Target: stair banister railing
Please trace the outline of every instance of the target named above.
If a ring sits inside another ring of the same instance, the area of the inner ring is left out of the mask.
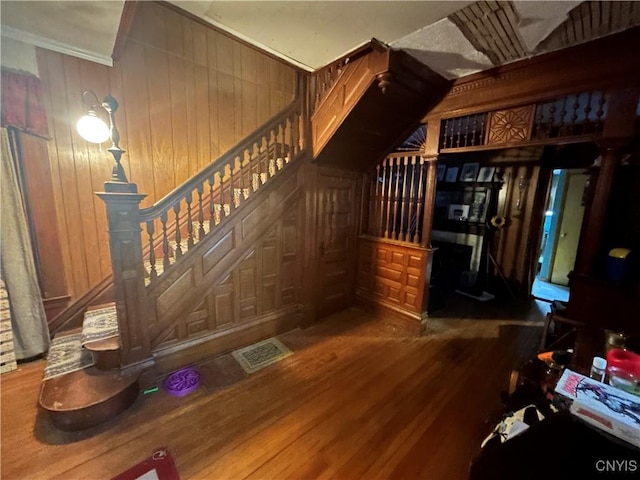
[[[290,106],[176,189],[151,206],[140,210],[140,221],[142,225],[144,247],[149,253],[146,257],[147,283],[152,283],[184,254],[245,202],[251,194],[257,190],[303,150],[305,141],[301,131],[303,123],[303,105],[299,97]]]

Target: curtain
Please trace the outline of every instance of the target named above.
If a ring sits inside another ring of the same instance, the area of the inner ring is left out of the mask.
[[[42,99],[40,79],[32,74],[8,69],[3,67],[1,71],[1,127],[13,126],[21,131],[49,139],[48,128],[45,108]]]
[[[3,275],[9,295],[9,299],[12,317],[11,318],[15,350],[17,359],[29,358],[45,352],[49,345],[49,335],[44,308],[38,283],[29,234],[10,149],[7,128],[0,128],[1,157],[0,184],[0,203],[2,207],[0,219],[0,259]]]

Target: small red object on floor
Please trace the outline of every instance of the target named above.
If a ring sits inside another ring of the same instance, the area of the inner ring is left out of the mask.
[[[169,452],[166,448],[162,448],[155,451],[152,456],[113,478],[112,480],[179,480],[179,476],[175,465]]]

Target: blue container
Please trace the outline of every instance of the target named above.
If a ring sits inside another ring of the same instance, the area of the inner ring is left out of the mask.
[[[625,248],[614,248],[609,253],[607,260],[606,269],[609,280],[616,282],[622,282],[627,274],[630,262],[630,250]]]

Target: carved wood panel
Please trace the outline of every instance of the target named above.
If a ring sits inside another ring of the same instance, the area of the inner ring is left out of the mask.
[[[358,270],[356,283],[357,291],[379,299],[384,303],[390,304],[413,313],[422,313],[422,307],[424,283],[428,254],[428,250],[418,247],[408,246],[367,238],[360,238],[358,248]]]
[[[151,328],[151,339],[153,348],[237,327],[288,306],[298,303],[298,281],[295,277],[295,264],[299,258],[297,244],[297,209],[294,204],[276,222],[243,254],[241,260],[212,282],[210,288],[205,288],[204,296],[195,307],[174,319],[175,315],[170,306],[191,289],[198,289],[213,279],[209,276],[198,274],[199,265],[208,265],[215,248],[225,249],[229,242],[225,240],[241,232],[243,222],[238,222],[235,228],[218,241],[200,263],[195,263],[155,300],[159,322]],[[227,254],[233,254],[233,247]]]
[[[360,187],[358,179],[354,177],[343,176],[339,173],[332,174],[325,172],[318,176],[318,212],[317,217],[320,246],[318,269],[318,298],[317,302],[318,316],[322,317],[345,308],[351,303],[354,280],[356,241],[356,228],[358,212],[358,194]]]
[[[534,104],[528,106],[491,112],[489,116],[489,127],[486,145],[516,144],[530,139],[534,113]]]

